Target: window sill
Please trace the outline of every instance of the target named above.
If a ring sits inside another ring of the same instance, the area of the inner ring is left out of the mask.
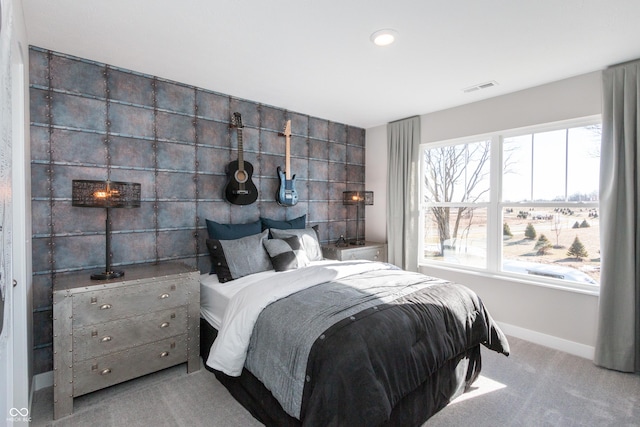
[[[470,277],[475,277],[505,282],[509,282],[540,287],[549,288],[557,290],[599,297],[599,286],[591,285],[585,285],[565,283],[551,279],[545,280],[532,280],[525,276],[516,274],[502,273],[497,273],[467,268],[457,265],[445,265],[419,262],[418,267],[419,271],[428,275],[437,276],[438,271],[453,273],[457,275],[464,275]]]

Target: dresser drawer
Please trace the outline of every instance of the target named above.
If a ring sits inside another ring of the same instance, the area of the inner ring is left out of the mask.
[[[131,349],[106,355],[101,357],[91,359],[74,364],[73,397],[79,396],[127,380],[144,375],[184,362],[187,357],[187,334],[148,344]]]
[[[130,317],[90,326],[81,327],[73,330],[73,358],[74,362],[104,355],[108,353],[124,350],[136,346],[164,339],[184,333],[187,328],[188,318],[186,306],[156,312],[148,313],[140,316]]]
[[[350,250],[342,260],[358,260],[383,261],[383,253],[382,249],[378,247],[379,248],[365,248]]]
[[[157,311],[188,304],[188,298],[187,288],[183,286],[177,286],[175,279],[111,289],[103,289],[79,293],[73,296],[73,328],[102,323],[113,320],[138,315],[152,311]]]

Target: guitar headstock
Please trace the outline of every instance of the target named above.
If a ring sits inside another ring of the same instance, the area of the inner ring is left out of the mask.
[[[241,115],[239,112],[234,112],[231,119],[231,127],[237,128],[241,128],[243,127]]]
[[[282,134],[287,137],[290,137],[291,135],[291,120],[287,120],[285,126],[284,130]]]

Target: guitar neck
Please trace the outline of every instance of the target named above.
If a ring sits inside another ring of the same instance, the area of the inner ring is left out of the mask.
[[[290,135],[286,135],[285,137],[286,141],[285,150],[285,174],[286,180],[291,180],[291,176],[290,157]]]
[[[238,151],[238,170],[243,171],[244,171],[244,164],[243,149],[243,145],[242,128],[237,128]]]

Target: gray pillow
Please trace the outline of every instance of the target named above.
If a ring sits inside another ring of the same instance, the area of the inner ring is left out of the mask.
[[[285,239],[272,239],[264,240],[263,243],[270,257],[272,263],[276,271],[283,271],[295,269],[309,265],[309,260],[300,240],[297,236],[292,236]]]
[[[222,283],[248,275],[273,269],[269,255],[263,246],[263,241],[267,239],[268,231],[234,240],[229,240],[207,239],[206,243],[210,253],[212,261],[212,265],[214,266],[220,282]]]
[[[306,253],[310,261],[317,261],[323,259],[322,252],[318,239],[316,231],[312,228],[309,227],[304,229],[288,229],[286,230],[270,229],[272,236],[277,239],[284,239],[288,237],[295,236],[299,238]]]

